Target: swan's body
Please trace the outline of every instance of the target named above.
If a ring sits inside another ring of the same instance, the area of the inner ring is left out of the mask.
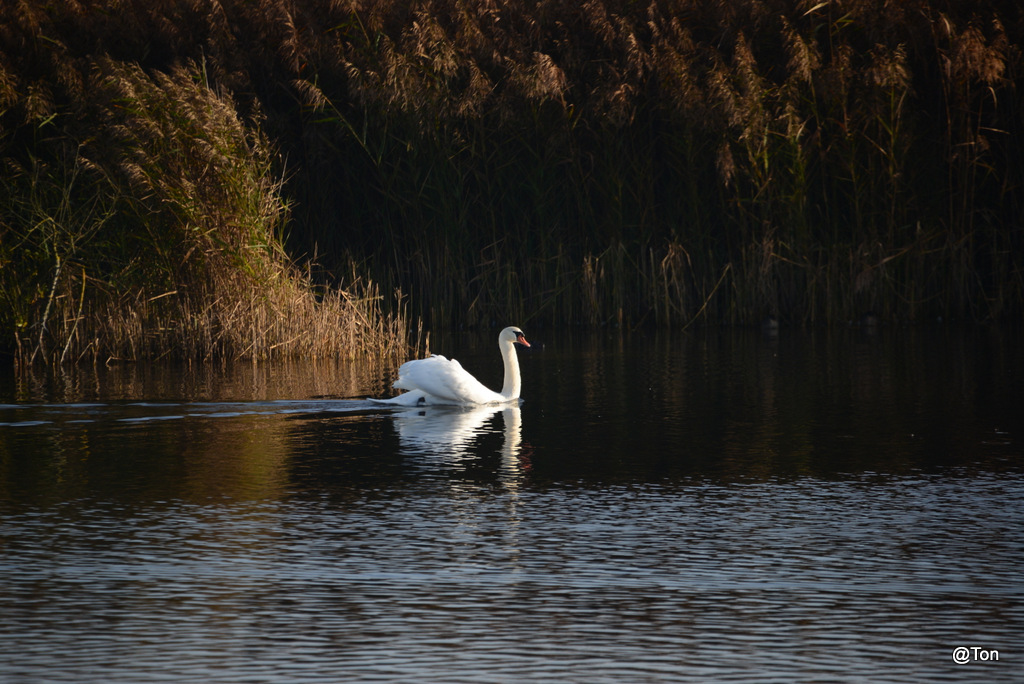
[[[508,327],[500,332],[498,342],[504,364],[504,382],[501,392],[496,392],[486,387],[463,368],[458,361],[437,355],[423,359],[408,361],[399,368],[399,376],[392,387],[408,391],[390,399],[372,401],[403,406],[413,406],[421,404],[441,404],[472,405],[505,404],[518,401],[521,389],[521,380],[515,344],[530,346],[521,330],[515,327]]]

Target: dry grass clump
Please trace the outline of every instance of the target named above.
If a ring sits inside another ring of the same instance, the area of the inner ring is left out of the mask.
[[[89,73],[90,121],[96,125],[92,138],[83,141],[64,165],[34,160],[29,169],[10,168],[5,185],[8,203],[2,224],[2,259],[10,264],[0,284],[8,305],[5,323],[20,362],[132,359],[169,356],[204,359],[222,357],[265,358],[276,355],[331,357],[395,353],[403,347],[406,334],[403,316],[383,316],[379,289],[354,277],[347,290],[315,287],[309,274],[301,272],[286,255],[281,241],[288,210],[269,145],[258,129],[240,122],[230,97],[210,89],[196,65],[150,76],[139,67],[106,60],[95,63]]]

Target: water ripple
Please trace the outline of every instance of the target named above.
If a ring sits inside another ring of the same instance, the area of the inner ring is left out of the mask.
[[[521,407],[385,409],[354,398],[385,393],[395,369],[316,364],[244,364],[238,367],[144,366],[86,369],[49,380],[26,373],[11,392],[0,383],[0,682],[617,682],[1020,681],[1019,654],[1024,652],[1024,508],[1022,350],[1018,337],[989,331],[965,336],[782,334],[778,338],[693,332],[683,336],[595,333],[552,337],[522,356],[525,400]],[[1000,658],[958,665],[951,658],[955,647],[994,649]],[[454,349],[467,368],[493,365],[493,339],[478,359]]]
[[[457,500],[438,493],[403,499],[400,507],[384,496],[345,502],[298,500],[261,505],[201,506],[175,503],[130,510],[81,502],[4,517],[0,588],[3,643],[20,657],[0,668],[5,677],[55,681],[281,681],[501,681],[800,680],[956,680],[971,670],[952,664],[949,654],[956,644],[981,645],[1009,655],[1024,646],[1024,591],[1018,569],[1024,541],[1016,516],[1024,499],[1021,480],[932,481],[877,484],[809,482],[730,489],[642,487],[502,493],[482,488]],[[1006,662],[987,664],[986,681],[1011,681],[1015,676]]]

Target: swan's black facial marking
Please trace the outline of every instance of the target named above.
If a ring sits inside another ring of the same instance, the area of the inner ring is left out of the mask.
[[[525,337],[524,333],[520,330],[515,330],[514,332],[516,336],[516,342],[525,346],[526,348],[531,346]]]

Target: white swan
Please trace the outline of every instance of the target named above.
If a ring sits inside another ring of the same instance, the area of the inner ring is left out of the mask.
[[[504,364],[504,383],[500,393],[490,390],[464,369],[458,361],[435,355],[423,359],[408,361],[399,368],[399,376],[392,387],[409,391],[389,399],[382,400],[372,399],[376,403],[409,406],[424,404],[445,404],[468,405],[507,404],[519,400],[521,388],[521,378],[515,344],[530,346],[521,330],[515,326],[505,328],[499,333],[498,341]]]

